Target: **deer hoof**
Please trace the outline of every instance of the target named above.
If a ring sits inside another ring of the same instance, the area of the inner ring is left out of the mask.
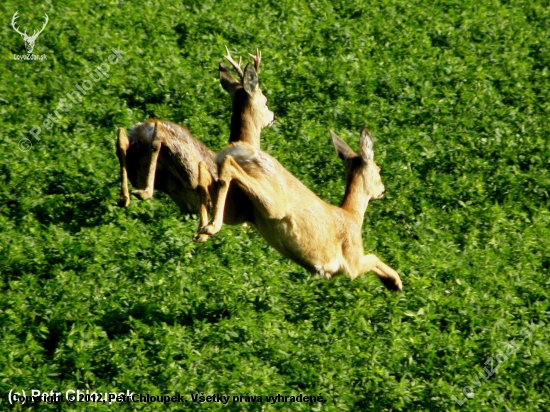
[[[146,190],[136,190],[131,193],[139,199],[142,200],[146,200],[152,197],[152,193],[151,193]]]
[[[401,279],[399,278],[397,278],[396,281],[396,287],[398,291],[402,291],[403,290],[402,285]]]
[[[206,243],[210,236],[206,234],[200,233],[195,233],[193,237],[193,241],[199,243]]]
[[[215,228],[217,227],[213,224],[211,223],[199,229],[198,234],[212,235],[216,233],[219,232],[219,228]]]
[[[402,284],[401,280],[398,276],[397,278],[380,278],[385,287],[390,290],[397,291],[402,291]]]
[[[120,207],[125,207],[125,208],[129,206],[130,202],[130,198],[125,196],[121,196],[117,201],[117,205]]]

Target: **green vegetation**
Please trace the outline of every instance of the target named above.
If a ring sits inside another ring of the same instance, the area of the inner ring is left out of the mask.
[[[168,405],[169,410],[236,410],[419,411],[549,411],[549,343],[550,189],[550,8],[547,1],[323,1],[158,1],[38,2],[5,0],[0,6],[3,24],[0,73],[0,410],[9,408],[7,396],[11,389],[123,391],[154,395],[183,394],[190,402]],[[278,120],[262,137],[262,147],[324,199],[336,205],[344,194],[344,169],[329,142],[330,127],[355,148],[361,128],[368,124],[375,138],[375,156],[382,169],[388,196],[368,206],[364,230],[364,245],[401,273],[405,292],[389,293],[371,272],[352,282],[344,277],[328,281],[310,275],[269,248],[252,227],[226,227],[206,245],[191,242],[198,218],[182,216],[168,197],[158,192],[147,202],[133,201],[128,210],[116,208],[120,175],[115,150],[116,128],[156,117],[182,124],[210,147],[220,151],[229,136],[230,99],[219,85],[217,68],[227,44],[235,57],[261,48],[263,55],[260,83]],[[233,395],[323,395],[327,403],[238,403],[201,405],[190,400],[193,393]],[[48,130],[42,121],[118,48],[125,54],[85,95]],[[47,12],[50,22],[36,42],[34,54],[48,56],[45,61],[17,61],[12,56],[24,54],[24,41],[8,24],[17,9],[20,29],[37,30]],[[98,405],[97,410],[162,410],[158,403]],[[474,383],[490,358],[502,360],[496,376]],[[519,347],[508,357],[495,358],[514,338]],[[59,410],[59,405],[17,406],[17,410]],[[96,404],[64,404],[63,410],[88,410]],[[537,325],[532,336],[521,338],[527,321]],[[27,133],[33,126],[41,126],[40,141]],[[23,152],[17,142],[30,138],[31,149]],[[474,394],[461,407],[453,399],[465,398],[463,391]]]

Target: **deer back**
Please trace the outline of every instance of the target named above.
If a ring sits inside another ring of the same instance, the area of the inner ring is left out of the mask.
[[[183,213],[199,213],[200,200],[196,190],[198,182],[198,164],[201,160],[206,163],[212,175],[217,179],[217,169],[215,163],[215,153],[209,149],[202,143],[193,137],[186,128],[170,122],[152,119],[143,123],[139,123],[130,129],[128,136],[130,145],[126,153],[126,158],[128,178],[136,189],[144,189],[147,184],[147,174],[152,158],[152,150],[151,146],[156,127],[162,142],[158,157],[155,175],[155,189],[167,193],[179,206]]]

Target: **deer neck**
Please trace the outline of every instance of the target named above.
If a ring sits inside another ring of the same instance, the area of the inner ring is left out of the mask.
[[[233,113],[231,120],[230,142],[237,142],[237,141],[249,143],[251,145],[256,148],[260,148],[260,138],[261,128],[258,128],[254,122],[250,120],[250,115],[239,113]]]
[[[350,213],[355,218],[358,223],[362,225],[365,212],[367,208],[370,198],[365,191],[363,182],[361,176],[352,176],[348,176],[345,194],[340,207]]]

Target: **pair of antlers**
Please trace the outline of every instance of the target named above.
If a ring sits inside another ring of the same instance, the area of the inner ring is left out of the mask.
[[[230,53],[226,45],[226,49],[227,55],[223,57],[225,57],[237,72],[240,78],[244,80],[244,74],[241,65],[242,58],[240,56],[239,59],[239,63],[235,62]],[[257,49],[256,55],[249,54],[249,55],[254,61],[255,69],[258,74],[261,60],[261,52]]]
[[[16,11],[13,16],[12,19],[11,23],[13,28],[16,32],[22,36],[29,38],[34,38],[36,37],[43,31],[47,24],[49,20],[49,18],[47,14],[45,14],[45,21],[42,27],[39,31],[35,31],[32,36],[28,36],[27,33],[27,29],[23,34],[16,26],[16,21],[19,17],[18,15],[18,11]]]

